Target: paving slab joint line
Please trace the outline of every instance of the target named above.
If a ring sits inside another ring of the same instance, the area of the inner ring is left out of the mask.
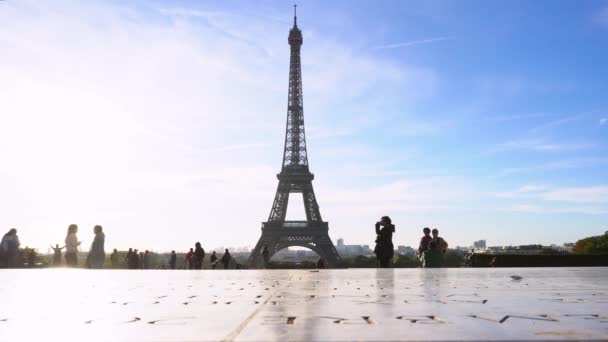
[[[289,283],[295,275],[294,273],[287,281],[285,285],[275,289],[265,301],[261,303],[255,311],[249,316],[233,331],[225,337],[222,341],[229,342],[234,341],[238,336],[255,317],[274,296],[277,292],[281,290]]]

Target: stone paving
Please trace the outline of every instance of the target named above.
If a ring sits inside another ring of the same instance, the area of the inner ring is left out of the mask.
[[[217,341],[254,341],[435,340],[608,340],[608,268],[516,268],[510,269],[391,269],[309,270],[157,271],[98,271],[61,269],[0,271],[0,341]]]

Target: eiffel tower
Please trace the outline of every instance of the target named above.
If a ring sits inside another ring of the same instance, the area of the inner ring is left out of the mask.
[[[249,267],[254,268],[259,267],[263,260],[261,253],[265,245],[268,249],[270,257],[281,249],[293,246],[305,247],[311,249],[324,259],[328,267],[338,267],[341,262],[340,257],[328,234],[328,223],[322,220],[312,184],[314,176],[309,170],[305,135],[303,107],[300,49],[303,42],[302,33],[297,24],[296,6],[294,4],[294,24],[289,33],[288,42],[291,48],[286,133],[282,167],[281,171],[277,176],[279,183],[268,221],[262,223],[262,234],[249,259]],[[300,193],[303,197],[306,216],[306,221],[286,221],[286,215],[289,197],[291,193]]]

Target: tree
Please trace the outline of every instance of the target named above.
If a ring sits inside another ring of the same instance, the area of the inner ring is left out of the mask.
[[[608,254],[608,234],[604,234],[604,235],[588,237],[577,241],[573,249],[573,254],[590,254],[594,255],[603,254]]]
[[[462,253],[456,252],[452,250],[449,250],[444,254],[443,259],[443,267],[463,267],[464,263],[464,256]]]
[[[393,267],[398,268],[416,268],[421,266],[421,264],[419,260],[416,256],[412,256],[404,254],[400,254],[395,257],[393,264]]]

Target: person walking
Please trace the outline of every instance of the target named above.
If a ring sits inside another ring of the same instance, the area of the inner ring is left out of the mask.
[[[443,254],[439,250],[436,242],[432,240],[429,244],[429,248],[423,253],[421,257],[422,267],[425,268],[438,268],[442,267],[443,259]]]
[[[426,227],[424,228],[423,229],[423,236],[420,240],[418,251],[418,257],[421,258],[424,252],[429,249],[429,245],[432,240],[430,228]]]
[[[57,267],[61,265],[62,249],[66,247],[59,247],[59,245],[57,243],[55,247],[51,246],[50,247],[53,251],[53,266]]]
[[[270,258],[270,254],[267,245],[264,245],[261,253],[263,258],[264,268],[267,269],[269,264]]]
[[[202,270],[203,262],[205,255],[204,249],[202,247],[200,242],[196,242],[195,247],[194,256],[193,254],[194,260],[194,269]]]
[[[375,224],[376,238],[376,245],[374,249],[374,253],[376,254],[377,262],[377,267],[382,268],[386,268],[390,267],[390,263],[394,255],[394,248],[392,240],[392,236],[395,231],[395,227],[392,223],[391,219],[387,216],[383,216],[380,221]]]
[[[172,250],[170,257],[170,263],[169,261],[170,267],[170,269],[176,269],[176,262],[177,258],[175,250]]]
[[[432,241],[436,243],[437,244],[437,248],[440,253],[445,254],[447,250],[448,246],[448,244],[443,238],[438,236],[439,232],[435,227],[432,231]]]
[[[78,248],[81,243],[77,238],[78,226],[74,224],[69,225],[67,235],[65,239],[65,243],[66,253],[65,252],[66,265],[69,267],[77,267],[77,258]]]
[[[211,269],[216,269],[217,264],[218,260],[217,256],[215,251],[213,251],[211,256],[210,257],[210,263]]]
[[[95,236],[88,254],[87,261],[88,267],[92,269],[101,269],[105,261],[105,234],[103,233],[103,229],[101,225],[97,225],[93,227]]]
[[[228,269],[229,268],[229,264],[231,259],[231,256],[228,249],[225,249],[225,253],[224,254],[221,258],[220,260],[224,267],[224,269]]]
[[[110,257],[111,262],[111,266],[114,270],[115,269],[119,268],[119,255],[117,249],[113,249],[113,251]]]

